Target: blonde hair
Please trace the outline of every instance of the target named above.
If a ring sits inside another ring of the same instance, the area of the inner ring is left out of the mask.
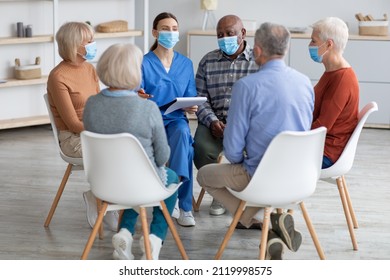
[[[83,41],[93,41],[94,31],[92,27],[86,23],[82,22],[69,22],[62,25],[59,29],[56,34],[56,39],[58,46],[58,52],[62,59],[68,61],[75,62],[77,57],[77,49],[82,45]]]
[[[335,49],[340,53],[343,53],[348,41],[349,34],[348,27],[344,21],[339,18],[335,17],[328,17],[318,21],[312,25],[313,31],[318,31],[319,36],[322,41],[325,41],[329,39],[333,40]]]
[[[136,89],[140,85],[142,77],[141,66],[143,55],[140,49],[136,46],[132,44],[113,44],[101,55],[96,67],[97,73],[101,81],[107,86],[120,89]]]

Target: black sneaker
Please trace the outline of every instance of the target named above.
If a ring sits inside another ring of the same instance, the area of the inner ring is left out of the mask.
[[[283,241],[291,251],[296,252],[299,248],[302,242],[302,234],[294,228],[294,222],[293,218],[291,214],[287,213],[278,214],[272,213],[271,218],[272,229]]]
[[[280,237],[272,230],[269,230],[268,235],[267,245],[266,252],[266,260],[282,260],[282,256],[284,251],[284,244]]]

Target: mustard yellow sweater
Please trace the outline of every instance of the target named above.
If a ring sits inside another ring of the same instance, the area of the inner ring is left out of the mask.
[[[95,95],[100,91],[98,78],[94,66],[87,62],[84,62],[80,65],[75,65],[65,61],[61,61],[50,73],[48,78],[47,89],[51,110],[53,114],[57,128],[61,131],[66,130],[75,133],[80,133],[84,128],[82,120],[84,107],[87,100],[91,95]]]

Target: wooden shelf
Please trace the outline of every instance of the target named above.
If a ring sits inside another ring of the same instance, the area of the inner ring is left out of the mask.
[[[1,37],[0,40],[0,45],[4,45],[21,44],[27,44],[40,43],[53,42],[53,36],[51,35],[37,35],[39,36],[27,37],[21,37],[23,38],[17,37]]]
[[[20,127],[31,126],[47,124],[51,123],[50,122],[48,115],[43,115],[45,116],[36,116],[32,117],[20,118],[4,120],[0,120],[0,129],[7,129]]]
[[[141,30],[129,30],[125,32],[119,32],[105,33],[97,32],[93,35],[96,39],[113,38],[130,37],[143,36],[143,31]]]
[[[4,83],[0,83],[0,88],[5,88],[23,86],[33,85],[46,84],[47,82],[48,76],[42,76],[41,78],[35,79],[24,80],[10,79],[5,79],[8,81]]]

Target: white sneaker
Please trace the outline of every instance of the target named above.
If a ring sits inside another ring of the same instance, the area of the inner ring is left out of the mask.
[[[171,216],[176,219],[178,219],[180,215],[179,204],[179,202],[177,198],[176,203]]]
[[[97,211],[97,204],[96,199],[92,193],[91,190],[90,190],[83,193],[83,196],[86,207],[87,220],[89,224],[91,227],[92,229],[96,222],[98,214]]]
[[[180,215],[178,219],[177,218],[177,223],[182,226],[187,227],[195,226],[195,220],[193,216],[192,211],[185,212],[183,209],[180,209]]]
[[[209,214],[212,215],[216,216],[223,215],[226,211],[225,207],[218,201],[214,199],[213,199],[212,203],[209,209]]]
[[[159,255],[162,245],[162,241],[160,238],[153,234],[151,234],[149,235],[149,239],[151,246],[151,252],[152,258],[153,260],[157,260],[159,259]],[[143,235],[140,239],[140,247],[143,253],[143,255],[141,258],[141,260],[146,260],[146,257],[144,240]]]
[[[133,240],[132,234],[125,228],[122,228],[121,230],[112,237],[112,243],[114,248],[113,257],[116,260],[133,260],[134,256],[131,251]]]
[[[88,191],[83,193],[83,197],[86,205],[87,219],[88,222],[92,229],[95,224],[97,219],[98,214],[97,211],[97,205],[96,198],[91,191],[91,190]],[[109,228],[112,231],[117,232],[118,230],[118,225],[119,215],[118,211],[108,211],[104,217],[103,220],[105,227]]]

